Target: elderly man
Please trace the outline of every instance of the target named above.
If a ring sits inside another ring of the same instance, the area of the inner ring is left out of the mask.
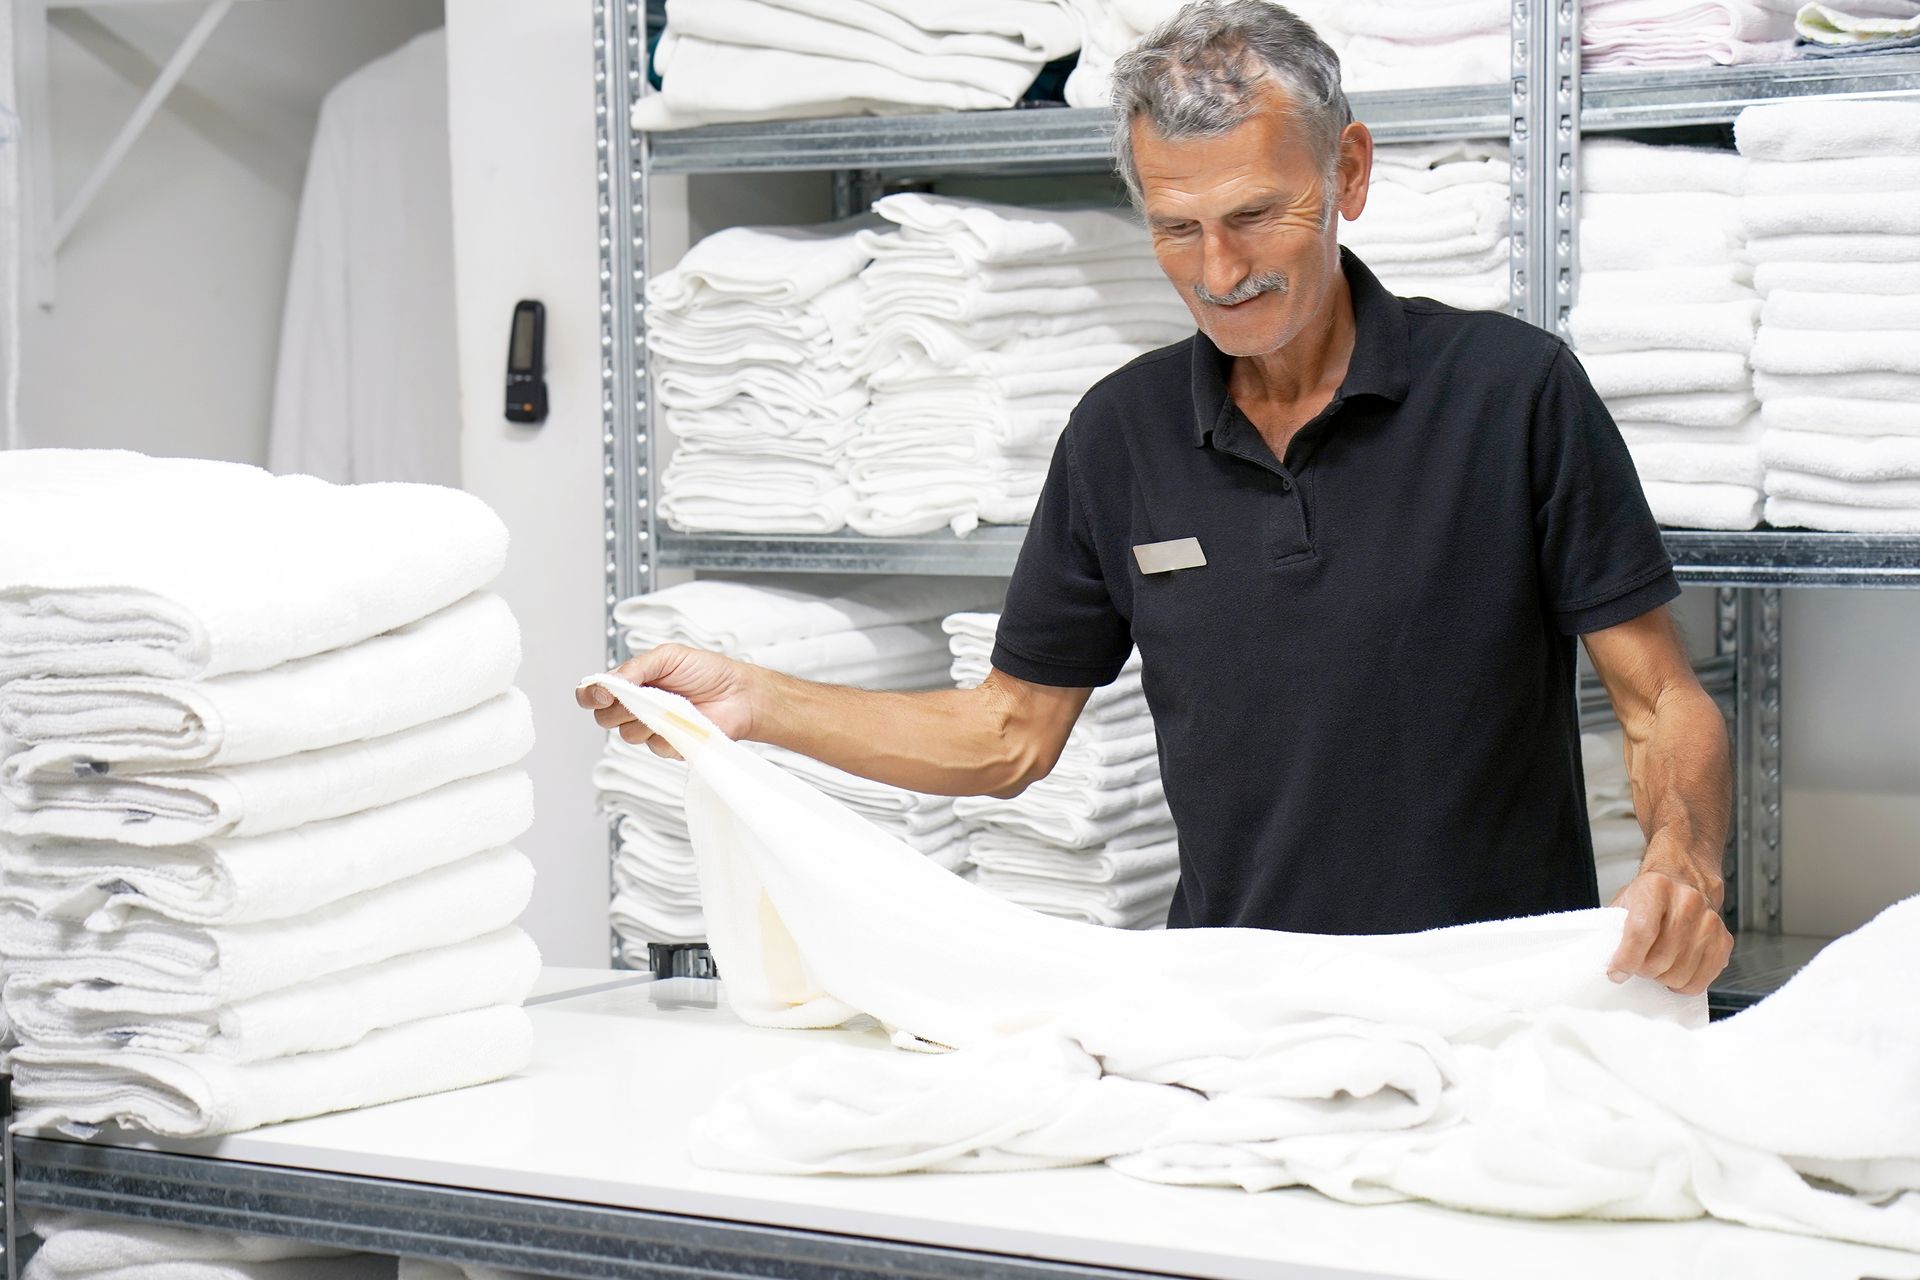
[[[1297,16],[1265,0],[1196,0],[1119,62],[1115,76],[1118,167],[1148,223],[1159,264],[1190,305],[1199,333],[1118,369],[1085,394],[1059,443],[1009,590],[989,678],[975,690],[883,694],[807,683],[686,647],[664,646],[623,664],[622,675],[688,696],[729,733],[780,744],[863,775],[930,793],[1013,795],[1049,771],[1092,689],[1113,680],[1137,644],[1182,860],[1169,926],[1238,926],[1348,934],[1402,931],[1597,905],[1575,704],[1576,636],[1581,637],[1624,725],[1635,806],[1650,843],[1637,876],[1615,901],[1630,913],[1610,976],[1639,975],[1697,994],[1724,968],[1732,943],[1717,914],[1730,796],[1728,740],[1719,710],[1699,686],[1666,606],[1679,591],[1623,442],[1575,359],[1556,338],[1508,317],[1393,296],[1336,240],[1337,217],[1357,218],[1367,202],[1373,140],[1350,115],[1334,55]],[[597,688],[580,696],[601,723],[640,743],[648,732]]]

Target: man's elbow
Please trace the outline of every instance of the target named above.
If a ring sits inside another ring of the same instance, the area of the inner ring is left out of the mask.
[[[979,793],[1001,799],[1014,799],[1050,773],[1059,759],[1065,740],[1053,741],[1026,717],[1017,703],[1011,700],[997,700],[990,736],[993,745],[989,753],[991,760],[982,779]]]

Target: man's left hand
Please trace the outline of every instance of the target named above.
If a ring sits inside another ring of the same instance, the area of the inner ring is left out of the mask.
[[[1688,995],[1700,995],[1725,967],[1734,942],[1712,901],[1698,887],[1677,876],[1659,871],[1642,871],[1609,905],[1626,908],[1629,913],[1620,945],[1609,965],[1609,977],[1620,983],[1635,975],[1659,981],[1671,990]]]

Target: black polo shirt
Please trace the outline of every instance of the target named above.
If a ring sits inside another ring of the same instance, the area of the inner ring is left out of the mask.
[[[1229,360],[1202,334],[1139,358],[1097,383],[1079,403],[1059,444],[1009,591],[992,662],[1015,678],[1079,688],[1110,683],[1138,644],[1169,803],[1178,827],[1182,872],[1168,923],[1350,934],[1396,932],[1597,905],[1578,736],[1575,636],[1624,622],[1674,598],[1679,590],[1624,442],[1575,358],[1558,339],[1515,318],[1391,296],[1360,261],[1342,252],[1358,329],[1348,372],[1332,402],[1275,456],[1227,393]],[[1197,537],[1206,566],[1144,575],[1131,552],[1135,545]]]

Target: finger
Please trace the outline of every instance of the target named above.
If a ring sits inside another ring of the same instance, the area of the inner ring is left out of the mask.
[[[1698,995],[1704,993],[1724,970],[1730,958],[1733,947],[1733,937],[1716,916],[1704,922],[1696,966],[1683,984],[1668,984],[1686,995]]]
[[[683,647],[669,644],[656,646],[630,659],[615,670],[632,683],[644,686],[654,683],[663,677],[674,664]]]
[[[624,705],[616,704],[615,705],[597,710],[594,714],[595,720],[601,727],[611,729],[633,721],[635,717]]]
[[[647,744],[649,749],[657,756],[667,759],[676,760],[682,759],[680,753],[663,739],[655,735]]]
[[[653,732],[642,723],[636,720],[631,720],[617,727],[622,740],[630,744],[639,745],[646,743],[653,737]]]
[[[1647,954],[1658,936],[1661,913],[1660,904],[1647,904],[1643,898],[1628,907],[1628,917],[1623,929],[1621,942],[1608,966],[1608,977],[1617,984],[1643,971]]]
[[[601,685],[577,686],[575,693],[578,705],[586,709],[599,709],[610,705],[613,701],[612,694]]]
[[[1686,918],[1684,910],[1670,899],[1662,915],[1657,935],[1638,971],[1642,975],[1666,982],[1674,972],[1690,973],[1698,960],[1698,930],[1696,922]]]

